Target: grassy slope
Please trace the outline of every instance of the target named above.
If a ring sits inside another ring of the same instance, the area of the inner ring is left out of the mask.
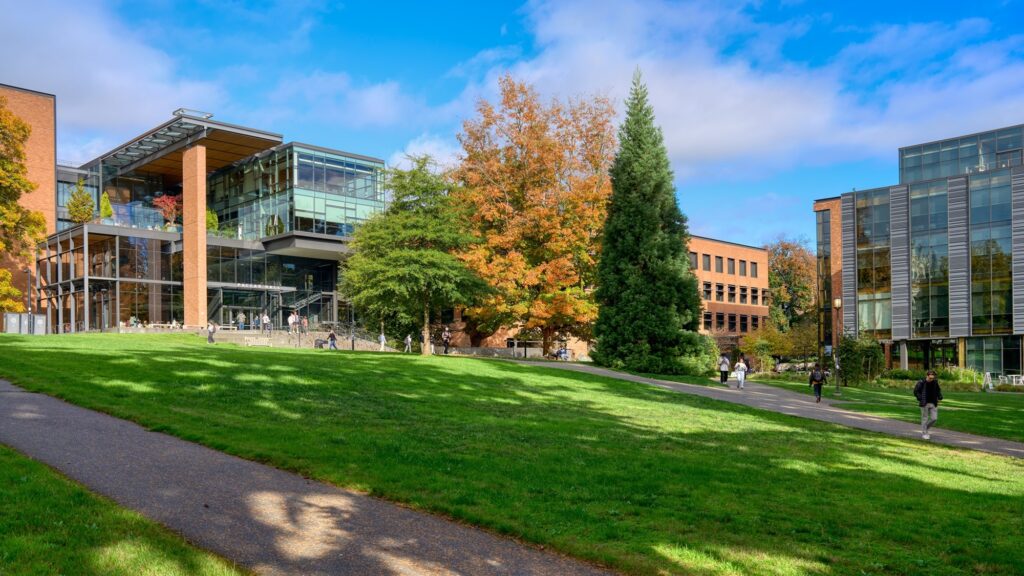
[[[944,400],[940,405],[938,427],[976,434],[1024,442],[1024,393],[943,392]],[[831,380],[823,390],[823,397],[845,400],[840,406],[847,409],[912,422],[920,422],[920,412],[911,389],[872,387],[843,387],[841,397],[836,397],[834,384]],[[814,394],[806,382],[798,383],[774,379],[764,379],[755,381],[807,394]]]
[[[217,448],[509,533],[635,573],[742,574],[1024,574],[1024,462],[892,438],[779,415],[621,381],[489,360],[208,346],[195,337],[90,335],[40,338],[0,338],[0,373],[31,389],[43,391]]]
[[[223,576],[244,574],[215,556],[191,547],[179,537],[137,514],[92,494],[46,467],[0,445],[0,575],[45,575],[62,574],[120,576],[189,576],[196,575]]]

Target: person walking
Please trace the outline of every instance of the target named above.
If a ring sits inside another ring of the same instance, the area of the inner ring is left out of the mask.
[[[309,325],[308,316],[303,316],[301,320],[301,333],[303,334],[307,334],[309,330]]]
[[[214,337],[217,328],[215,322],[209,321],[207,326],[208,340],[208,344],[215,344]]]
[[[288,317],[288,333],[291,334],[296,331],[296,326],[297,318],[296,314],[293,310]]]
[[[237,323],[237,327],[240,331],[245,329],[246,316],[243,312],[239,312],[236,317]]]
[[[820,403],[821,399],[823,385],[824,386],[827,380],[827,375],[821,368],[820,364],[816,363],[809,376],[809,384],[813,389],[816,400],[816,403]]]
[[[939,403],[943,398],[935,370],[928,370],[926,374],[925,379],[918,381],[914,388],[913,392],[918,402],[921,412],[922,436],[924,440],[930,440],[930,430],[937,420]]]
[[[720,381],[723,385],[727,383],[730,371],[730,362],[728,358],[724,353],[720,357],[719,361]]]
[[[411,353],[411,349],[412,339],[411,334],[407,334],[404,341],[405,346],[403,352],[406,353]]]
[[[263,328],[267,333],[271,332],[272,328],[269,315],[264,312],[262,320]]]
[[[739,389],[743,390],[745,386],[745,376],[748,368],[742,357],[741,357],[733,368],[736,374]]]
[[[329,349],[338,350],[336,342],[337,342],[337,336],[333,328],[329,331],[328,337]]]
[[[442,340],[444,348],[443,352],[445,355],[449,354],[449,350],[451,339],[451,333],[449,328],[450,327],[446,326],[442,335]]]
[[[379,349],[380,353],[385,351],[386,343],[386,338],[385,333],[381,332],[378,339],[379,339],[380,348]]]

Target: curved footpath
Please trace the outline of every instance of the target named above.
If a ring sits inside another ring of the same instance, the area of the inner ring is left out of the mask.
[[[0,442],[47,464],[94,491],[167,526],[190,541],[258,573],[270,575],[510,575],[591,576],[608,575],[613,573],[432,515],[413,511],[390,503],[206,448],[168,435],[148,431],[133,423],[69,404],[55,398],[25,391],[0,379]]]
[[[823,398],[820,404],[814,402],[813,397],[775,387],[748,381],[743,391],[735,388],[735,382],[731,382],[730,388],[679,383],[629,374],[591,365],[550,362],[522,361],[511,361],[519,364],[580,372],[651,385],[683,393],[701,396],[794,416],[816,420],[912,439],[921,440],[920,426],[912,423],[868,415],[844,409],[838,406],[842,401]],[[971,449],[1018,458],[1024,458],[1024,443],[942,429],[934,428],[930,431],[931,442],[954,447]]]

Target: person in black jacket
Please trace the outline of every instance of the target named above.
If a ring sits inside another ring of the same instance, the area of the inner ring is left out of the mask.
[[[820,403],[823,385],[827,382],[827,377],[819,364],[816,363],[809,376],[809,384],[813,389],[816,400],[816,403]]]
[[[914,388],[914,394],[918,401],[921,410],[922,436],[923,440],[930,440],[929,430],[936,423],[937,419],[939,403],[943,398],[935,370],[928,370],[925,379],[919,381]]]

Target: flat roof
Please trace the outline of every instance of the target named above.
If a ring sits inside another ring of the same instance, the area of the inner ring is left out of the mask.
[[[292,141],[279,146],[278,148],[284,147],[290,145],[327,153],[373,162],[384,164],[385,160],[378,158],[325,147],[301,142]]]
[[[917,143],[899,147],[897,151],[901,151],[907,148],[929,145],[954,140],[979,136],[986,133],[1018,128],[1024,128],[1024,124],[1017,124],[1015,125],[1005,126],[997,128],[983,130],[967,134],[952,136],[922,143]]]
[[[11,89],[24,92],[32,93],[38,95],[44,96],[55,99],[57,97],[53,94],[35,90],[12,85],[0,83],[0,87]]]
[[[763,247],[749,245],[730,241],[717,239],[696,235],[691,234],[690,237],[717,243],[728,244],[742,247],[750,249],[758,250],[767,252],[767,248]]]

